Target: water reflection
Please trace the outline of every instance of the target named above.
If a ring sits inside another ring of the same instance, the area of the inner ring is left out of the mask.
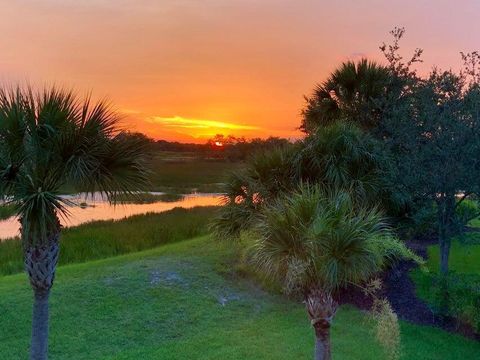
[[[86,207],[77,206],[69,207],[70,215],[69,219],[60,219],[63,226],[75,226],[86,222],[98,220],[117,220],[134,215],[143,214],[150,212],[162,212],[170,210],[176,207],[191,208],[197,206],[206,206],[219,205],[220,201],[220,194],[202,194],[189,194],[184,196],[181,200],[169,202],[159,202],[143,204],[126,204],[114,206],[110,204],[98,194],[91,196],[86,196],[82,194],[67,197],[76,204],[88,203]],[[13,217],[8,219],[0,221],[0,239],[12,238],[19,235],[19,224],[17,219]],[[161,193],[152,193],[156,195]]]

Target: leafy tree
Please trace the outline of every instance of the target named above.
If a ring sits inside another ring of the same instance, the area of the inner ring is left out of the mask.
[[[53,88],[35,92],[29,88],[4,89],[0,90],[0,194],[15,206],[21,226],[21,238],[24,249],[25,266],[34,294],[32,330],[31,359],[42,360],[47,358],[49,293],[53,284],[59,255],[59,244],[61,231],[60,218],[69,215],[68,206],[72,205],[68,199],[59,195],[62,186],[68,185],[83,191],[102,191],[109,199],[119,192],[129,192],[145,184],[144,143],[134,136],[127,136],[116,128],[118,117],[105,102],[92,103],[89,98],[82,102],[70,92]]]
[[[357,62],[349,61],[342,64],[331,74],[327,80],[317,86],[310,97],[306,97],[306,106],[302,112],[303,117],[300,129],[309,134],[313,133],[320,127],[325,126],[339,120],[351,121],[363,128],[370,128],[376,126],[381,115],[381,110],[378,101],[387,94],[390,81],[390,72],[385,66],[363,59]]]
[[[448,271],[448,258],[452,236],[458,232],[459,219],[457,210],[462,201],[480,191],[480,164],[478,155],[480,151],[480,92],[477,85],[466,86],[464,75],[446,71],[434,70],[427,79],[420,82],[410,100],[411,106],[408,113],[393,116],[388,120],[387,127],[392,135],[388,142],[396,156],[396,163],[403,176],[397,180],[413,197],[427,199],[436,204],[438,231],[441,254],[441,272],[445,275]]]
[[[326,192],[317,187],[301,186],[299,190],[278,199],[272,204],[263,209],[251,251],[252,261],[265,276],[281,283],[287,293],[299,294],[305,303],[308,316],[315,331],[316,340],[315,359],[331,359],[330,328],[337,310],[337,305],[332,295],[338,288],[353,284],[361,285],[378,273],[388,263],[400,257],[416,258],[402,243],[393,237],[383,218],[377,210],[358,206],[350,194],[342,190]]]
[[[465,199],[480,193],[480,160],[478,156],[480,152],[480,85],[478,53],[463,55],[466,69],[458,74],[451,70],[444,71],[434,68],[426,78],[421,78],[411,69],[411,65],[418,61],[422,51],[417,49],[411,59],[405,64],[398,53],[399,47],[398,42],[404,34],[404,29],[395,29],[392,33],[394,37],[394,44],[389,46],[383,45],[381,48],[389,62],[389,67],[396,78],[397,90],[396,96],[385,99],[384,116],[382,123],[385,143],[391,152],[395,171],[390,174],[395,177],[394,182],[403,192],[409,194],[411,202],[420,205],[419,209],[434,209],[436,213],[436,221],[441,252],[440,267],[442,275],[448,274],[448,262],[452,236],[462,230],[465,220],[459,212],[459,207]]]

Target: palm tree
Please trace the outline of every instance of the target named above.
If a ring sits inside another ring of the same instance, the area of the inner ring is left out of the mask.
[[[363,128],[369,128],[376,125],[380,113],[379,102],[387,93],[391,78],[388,67],[363,59],[357,62],[349,61],[344,63],[332,73],[326,81],[316,86],[311,96],[306,98],[306,106],[302,113],[303,115],[302,123],[300,128],[307,133],[314,133],[318,128],[332,123],[340,119],[355,122]]]
[[[315,359],[320,360],[331,359],[330,328],[337,309],[337,304],[333,298],[333,294],[338,288],[353,284],[361,284],[374,276],[389,262],[399,257],[414,257],[403,244],[394,238],[377,210],[371,210],[355,204],[350,193],[343,191],[324,192],[317,187],[302,185],[299,190],[284,197],[264,209],[257,230],[258,234],[251,249],[251,256],[253,263],[262,274],[282,284],[286,292],[299,294],[303,298],[310,321],[314,329],[316,338]]]
[[[126,135],[117,129],[118,116],[105,101],[92,104],[89,98],[82,102],[71,92],[53,88],[37,92],[29,88],[0,89],[0,195],[15,205],[21,226],[21,237],[24,248],[25,267],[34,293],[31,348],[30,357],[36,360],[47,359],[49,294],[53,284],[59,255],[59,245],[61,229],[60,218],[69,215],[68,206],[73,204],[59,194],[63,186],[70,186],[86,192],[101,191],[108,199],[114,199],[117,192],[130,192],[145,183],[144,149],[138,139]]]
[[[350,191],[356,200],[372,204],[380,204],[384,210],[388,210],[388,214],[395,214],[403,205],[402,192],[391,187],[386,176],[391,170],[388,156],[378,141],[352,123],[338,122],[320,128],[313,134],[295,144],[258,153],[250,159],[242,170],[236,172],[227,180],[225,188],[225,206],[219,209],[219,215],[214,219],[213,228],[220,238],[237,234],[253,223],[257,218],[257,214],[265,204],[272,202],[284,193],[294,191],[300,183],[320,184],[326,188],[342,189]]]
[[[372,205],[378,204],[391,216],[395,216],[405,206],[406,194],[397,187],[393,187],[390,176],[393,171],[392,161],[389,154],[385,149],[382,143],[366,132],[362,131],[359,126],[350,122],[344,122],[340,121],[327,126],[320,127],[315,133],[305,138],[301,143],[297,154],[292,165],[297,177],[300,181],[320,184],[328,188],[349,190],[356,199]]]
[[[219,209],[218,214],[213,220],[211,228],[218,238],[236,237],[243,230],[248,229],[256,219],[259,211],[265,204],[274,199],[284,192],[293,189],[296,183],[292,166],[296,148],[290,144],[283,146],[277,147],[256,153],[249,159],[241,170],[231,173],[223,189],[224,197],[224,205]]]
[[[359,199],[377,202],[381,199],[380,194],[385,189],[384,178],[383,174],[386,170],[387,165],[386,156],[375,139],[365,133],[355,124],[342,122],[338,122],[327,126],[319,128],[315,134],[307,137],[303,140],[301,149],[295,158],[293,166],[299,177],[302,181],[321,183],[326,186],[338,189],[347,189],[351,188]]]

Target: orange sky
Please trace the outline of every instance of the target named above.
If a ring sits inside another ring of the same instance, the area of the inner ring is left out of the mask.
[[[458,51],[470,51],[480,48],[480,2],[475,0],[453,1],[400,1],[226,0],[17,0],[0,2],[0,79],[8,83],[27,80],[34,84],[54,83],[76,88],[81,94],[90,90],[98,97],[107,96],[126,116],[125,124],[130,128],[160,139],[200,142],[217,133],[262,137],[269,136],[298,137],[299,115],[303,102],[303,94],[308,94],[316,82],[323,80],[340,61],[363,56],[380,59],[378,45],[389,38],[387,32],[396,25],[408,28],[404,44],[406,51],[418,46],[425,48],[425,68],[435,63],[444,67],[459,66]]]

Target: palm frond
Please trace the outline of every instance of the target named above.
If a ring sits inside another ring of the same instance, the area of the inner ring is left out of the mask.
[[[376,274],[389,262],[402,257],[417,259],[402,243],[395,238],[378,210],[367,208],[356,203],[349,192],[342,190],[325,192],[318,187],[304,184],[295,192],[285,196],[263,210],[257,229],[258,239],[253,243],[251,251],[253,264],[264,274],[283,283],[306,292],[314,288],[320,288],[329,291],[351,283],[362,283]]]

